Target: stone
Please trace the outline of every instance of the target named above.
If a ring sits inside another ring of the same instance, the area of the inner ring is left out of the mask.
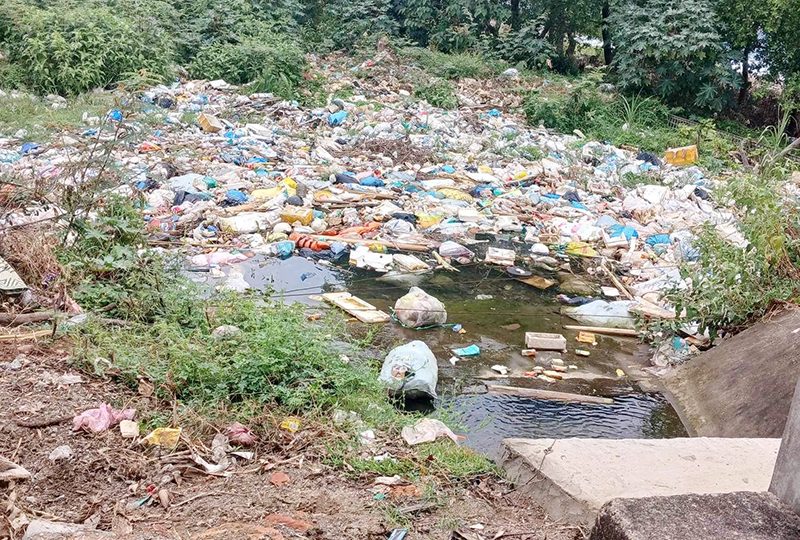
[[[768,487],[780,443],[779,439],[676,438],[655,440],[609,439],[504,439],[501,463],[509,477],[546,510],[552,520],[580,524],[591,524],[601,507],[610,500],[620,498],[662,496],[692,493],[724,493],[740,491],[765,491]]]
[[[212,331],[212,335],[216,338],[227,338],[242,332],[242,330],[236,326],[232,325],[223,325],[217,327]]]
[[[697,494],[688,494],[663,497],[647,497],[635,499],[614,499],[602,507],[589,540],[715,540],[730,539],[753,540],[797,540],[800,536],[800,517],[770,493],[736,492],[732,493],[703,495]]]
[[[112,539],[118,537],[114,534],[109,532],[93,530],[83,525],[79,524],[55,522],[37,519],[30,523],[22,540],[71,540],[79,538],[83,540]]]
[[[55,462],[61,460],[70,458],[72,455],[72,450],[70,446],[66,445],[61,445],[52,450],[48,457],[51,461]]]
[[[800,381],[798,381],[784,431],[780,448],[769,489],[774,494],[793,509],[796,513],[800,513]]]

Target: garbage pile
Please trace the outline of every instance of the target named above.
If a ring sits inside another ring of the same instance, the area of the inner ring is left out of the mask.
[[[671,318],[678,316],[660,297],[667,288],[689,286],[680,279],[678,266],[699,256],[692,231],[705,222],[712,222],[727,241],[745,246],[730,212],[716,206],[708,192],[713,183],[697,166],[672,166],[663,158],[587,140],[582,133],[560,134],[526,124],[520,115],[491,106],[493,95],[460,96],[472,105],[453,111],[438,110],[391,81],[371,82],[336,66],[327,68],[338,84],[351,83],[362,92],[330,100],[325,107],[307,108],[268,94],[252,94],[221,81],[188,81],[158,86],[144,93],[139,112],[109,111],[106,118],[84,118],[85,128],[37,144],[0,137],[0,173],[24,181],[39,176],[59,179],[83,143],[121,125],[142,135],[137,143],[119,144],[112,156],[126,178],[113,193],[143,200],[142,212],[152,246],[184,254],[191,267],[205,267],[239,291],[249,287],[235,269],[239,263],[257,255],[284,258],[300,256],[395,278],[407,284],[436,270],[457,271],[459,264],[492,264],[532,286],[544,289],[559,283],[570,316],[589,326],[633,328],[634,313]],[[17,225],[61,212],[58,200],[4,214],[0,225]],[[627,189],[621,182],[629,173],[649,181]],[[671,161],[697,159],[695,150],[671,153]]]

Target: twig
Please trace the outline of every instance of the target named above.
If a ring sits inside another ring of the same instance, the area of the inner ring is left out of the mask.
[[[189,498],[177,503],[171,505],[172,508],[178,507],[203,497],[211,496],[230,495],[235,496],[241,494],[229,492],[208,492],[206,493],[202,493]]]

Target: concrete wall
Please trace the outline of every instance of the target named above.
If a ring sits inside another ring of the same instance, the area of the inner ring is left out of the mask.
[[[792,507],[796,513],[800,513],[800,381],[798,381],[792,402],[772,478],[769,490],[777,496],[786,504]]]

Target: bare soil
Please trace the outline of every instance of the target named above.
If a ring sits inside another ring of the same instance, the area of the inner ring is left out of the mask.
[[[72,431],[72,416],[106,402],[115,407],[137,407],[137,418],[171,418],[171,408],[113,382],[91,378],[69,366],[67,347],[60,343],[36,346],[1,343],[0,356],[0,454],[31,472],[31,479],[0,483],[0,538],[19,538],[25,533],[19,517],[85,524],[120,538],[149,539],[255,539],[314,538],[318,539],[387,538],[394,528],[408,527],[408,539],[449,539],[456,528],[471,540],[501,537],[558,540],[581,538],[585,531],[549,521],[540,509],[502,480],[485,476],[466,486],[439,484],[433,497],[421,484],[390,488],[386,500],[377,495],[373,476],[355,476],[323,464],[318,454],[293,443],[277,448],[275,440],[256,446],[254,460],[239,459],[222,476],[203,473],[181,446],[173,453],[144,448],[135,440],[123,439],[117,426],[99,435]],[[71,447],[71,457],[53,462],[48,456],[62,444]],[[208,452],[212,441],[193,441],[185,437],[185,445]],[[83,382],[66,385],[64,375],[81,375]],[[25,351],[21,369],[8,369],[21,352]],[[275,472],[284,473],[290,480],[279,487]],[[165,490],[163,505],[158,495],[159,487]]]

